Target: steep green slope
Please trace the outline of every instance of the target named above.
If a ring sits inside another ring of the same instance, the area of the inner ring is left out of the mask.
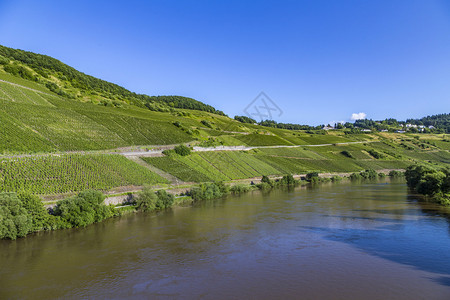
[[[168,96],[154,97],[134,94],[118,86],[84,74],[51,58],[0,46],[0,191],[15,191],[26,190],[38,194],[50,194],[79,191],[90,188],[103,190],[126,185],[140,185],[166,183],[167,181],[147,169],[122,156],[108,154],[113,149],[135,146],[153,147],[158,145],[187,144],[207,147],[220,146],[247,146],[260,148],[247,151],[221,151],[195,152],[187,156],[175,155],[143,158],[146,162],[187,182],[226,181],[266,175],[304,174],[310,172],[353,172],[368,169],[402,169],[414,163],[425,165],[434,169],[447,166],[450,162],[450,140],[448,135],[426,134],[407,134],[372,132],[368,134],[341,130],[291,130],[260,126],[250,123],[242,123],[224,116],[210,106],[188,98]],[[58,156],[39,156],[25,157],[19,154],[59,152]],[[65,153],[72,151],[86,151],[97,150],[97,154]],[[302,147],[284,148],[278,146],[297,146]]]
[[[50,194],[72,192],[76,192],[88,189],[92,189],[107,190],[114,187],[129,185],[138,185],[162,183],[168,183],[165,179],[143,167],[136,164],[121,155],[85,155],[71,154],[73,155],[29,157],[10,159],[6,158],[0,159],[0,191],[9,192],[27,191],[37,194]]]
[[[247,145],[252,146],[311,144],[327,142],[347,142],[356,140],[337,133],[330,135],[313,135],[300,132],[268,128],[238,122],[227,117],[201,111],[174,109],[168,112],[157,112],[131,105],[105,106],[76,101],[59,96],[49,91],[45,92],[43,88],[37,83],[6,75],[0,82],[0,132],[3,140],[0,146],[0,153],[93,150],[100,150],[139,145],[163,145],[185,143],[196,141],[201,144],[212,139],[212,145]],[[0,71],[0,76],[5,74]]]
[[[191,98],[179,96],[159,96],[153,97],[134,93],[118,85],[85,74],[65,64],[58,60],[48,56],[6,47],[0,45],[0,68],[8,73],[27,80],[42,83],[47,89],[67,98],[76,99],[85,101],[87,100],[106,105],[115,106],[125,103],[152,110],[161,111],[168,111],[171,107],[198,110],[223,115],[223,112],[217,110],[211,106]]]

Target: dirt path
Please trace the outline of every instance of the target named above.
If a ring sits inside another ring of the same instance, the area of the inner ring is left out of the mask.
[[[28,157],[51,156],[58,156],[68,154],[80,154],[84,155],[93,154],[119,154],[128,157],[132,156],[143,157],[159,157],[164,156],[162,152],[169,149],[173,149],[176,145],[169,145],[165,146],[148,146],[148,148],[163,147],[165,149],[154,149],[133,151],[129,149],[102,150],[96,151],[72,151],[49,153],[28,154],[8,155],[0,155],[0,158],[19,158]],[[315,147],[339,145],[343,145],[367,143],[370,143],[374,141],[360,141],[356,142],[334,143],[327,144],[305,145],[283,145],[261,146],[228,146],[206,147],[201,147],[193,146],[193,152],[201,152],[224,151],[247,151],[255,149],[268,148],[287,148],[310,147]]]
[[[55,96],[57,95],[53,94],[48,93],[38,90],[28,87],[14,83],[3,80],[0,79],[0,82],[5,83],[22,88],[35,92],[51,96]]]

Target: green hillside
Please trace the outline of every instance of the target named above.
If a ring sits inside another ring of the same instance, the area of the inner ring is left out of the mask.
[[[105,81],[85,74],[69,66],[54,58],[47,56],[17,49],[8,48],[0,45],[0,64],[5,72],[27,80],[40,83],[49,90],[61,96],[82,101],[88,101],[107,106],[119,106],[125,104],[131,104],[140,107],[158,111],[169,111],[171,107],[198,110],[223,115],[223,112],[217,110],[213,107],[191,98],[179,96],[162,96],[152,97],[145,95],[134,93],[116,84]]]
[[[256,125],[243,118],[232,119],[211,107],[195,100],[176,96],[163,96],[153,97],[135,94],[119,86],[84,74],[50,57],[0,46],[0,191],[29,191],[36,194],[54,194],[81,191],[85,189],[108,190],[119,186],[167,184],[167,180],[156,174],[158,169],[186,182],[226,181],[257,177],[263,175],[303,174],[310,172],[353,172],[368,169],[403,169],[415,163],[434,168],[446,167],[450,162],[450,138],[445,134],[424,134],[381,132],[374,130],[368,133],[345,130],[318,130],[307,127],[303,130],[294,130],[302,127],[281,123],[273,127]],[[229,146],[254,147],[247,151],[201,151],[183,157],[171,152],[168,156],[144,157],[140,165],[134,160],[118,154],[129,151],[133,148],[149,149],[176,144],[187,144],[204,147]],[[422,122],[438,122],[432,117],[428,117]],[[443,124],[443,115],[436,119]]]

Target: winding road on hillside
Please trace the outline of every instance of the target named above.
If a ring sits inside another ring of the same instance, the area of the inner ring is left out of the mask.
[[[22,88],[35,92],[51,96],[58,96],[55,94],[53,94],[42,91],[18,84],[10,82],[0,79],[0,82],[5,83]]]
[[[157,157],[164,156],[163,151],[166,150],[172,149],[177,145],[172,145],[168,146],[164,146],[164,149],[155,149],[135,151],[129,151],[121,149],[111,150],[89,151],[72,151],[49,153],[26,154],[8,155],[0,155],[0,158],[18,158],[31,157],[54,156],[59,156],[69,154],[79,154],[83,155],[96,154],[115,154],[122,155],[126,157]],[[242,145],[238,146],[228,146],[206,147],[201,147],[193,146],[193,152],[203,152],[226,151],[247,151],[255,149],[270,148],[287,148],[310,147],[316,147],[345,145],[366,143],[370,143],[374,141],[360,141],[356,142],[350,142],[336,143],[320,144],[298,145],[282,145],[260,146],[246,146]],[[156,146],[148,146],[149,149]]]

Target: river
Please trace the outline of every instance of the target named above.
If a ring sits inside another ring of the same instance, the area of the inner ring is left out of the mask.
[[[450,240],[448,211],[433,205],[419,203],[415,197],[409,194],[403,182],[388,182],[327,184],[314,188],[279,189],[268,193],[257,192],[199,203],[191,207],[182,207],[158,213],[142,213],[128,215],[84,228],[40,233],[15,241],[0,241],[0,298],[73,298],[228,299],[450,299]]]

